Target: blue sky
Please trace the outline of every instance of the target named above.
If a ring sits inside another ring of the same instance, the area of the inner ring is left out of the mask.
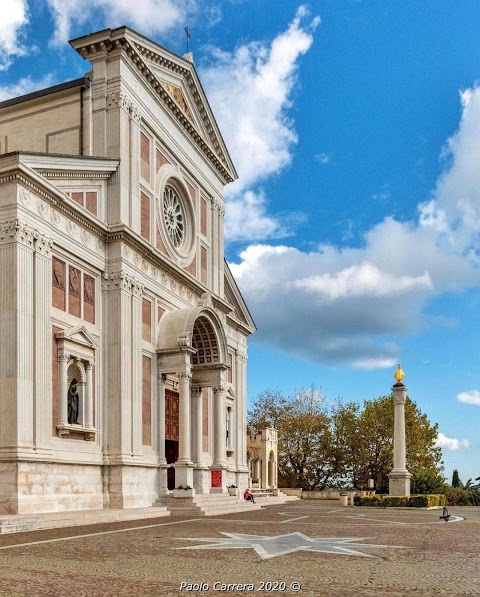
[[[287,392],[313,384],[323,388],[327,399],[361,400],[389,393],[397,360],[402,362],[410,395],[439,427],[447,476],[457,467],[463,480],[480,475],[478,430],[480,414],[479,326],[480,140],[480,0],[401,0],[318,0],[305,4],[291,0],[136,0],[97,0],[93,9],[80,0],[10,0],[0,15],[0,100],[80,76],[90,68],[68,45],[67,40],[103,28],[127,24],[179,54],[185,53],[184,25],[189,25],[196,66],[241,178],[226,190],[227,211],[226,230],[228,259],[259,328],[249,345],[249,397],[265,389],[278,387]]]

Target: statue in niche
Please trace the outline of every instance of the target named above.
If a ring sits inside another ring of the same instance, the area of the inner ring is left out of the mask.
[[[79,406],[79,396],[77,388],[77,382],[76,378],[73,378],[70,384],[68,391],[68,424],[78,424]]]

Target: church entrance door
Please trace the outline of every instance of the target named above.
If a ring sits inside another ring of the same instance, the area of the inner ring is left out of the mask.
[[[166,435],[165,444],[165,455],[167,463],[172,465],[177,461],[179,453],[179,397],[178,393],[171,390],[166,390],[165,395],[165,431]],[[175,469],[171,465],[167,470],[167,489],[172,491],[175,487]]]

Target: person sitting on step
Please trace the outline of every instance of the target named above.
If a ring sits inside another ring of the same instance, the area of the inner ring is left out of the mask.
[[[254,497],[253,495],[247,487],[246,489],[243,496],[245,500],[250,501],[253,503],[255,503]]]

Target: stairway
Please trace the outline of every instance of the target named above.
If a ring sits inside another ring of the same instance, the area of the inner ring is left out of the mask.
[[[227,494],[199,494],[192,498],[175,498],[172,496],[167,496],[162,503],[168,509],[172,516],[193,516],[197,517],[210,516],[215,516],[232,513],[260,510],[261,506]]]
[[[268,489],[252,488],[250,490],[256,502],[263,507],[274,505],[283,504],[291,501],[295,501],[299,499],[297,496],[289,496],[283,493],[279,490]]]
[[[245,500],[240,497],[236,497],[225,494],[198,494],[192,498],[175,498],[169,495],[154,504],[157,505],[165,505],[172,516],[193,516],[197,517],[210,516],[217,516],[225,514],[243,512],[262,509],[268,506],[283,504],[300,498],[293,496],[288,496],[280,492],[271,490],[260,490],[251,490],[256,502],[254,503]]]
[[[65,511],[33,514],[0,515],[0,534],[45,529],[108,523],[135,520],[152,519],[171,515],[165,506],[158,507],[119,509]]]

